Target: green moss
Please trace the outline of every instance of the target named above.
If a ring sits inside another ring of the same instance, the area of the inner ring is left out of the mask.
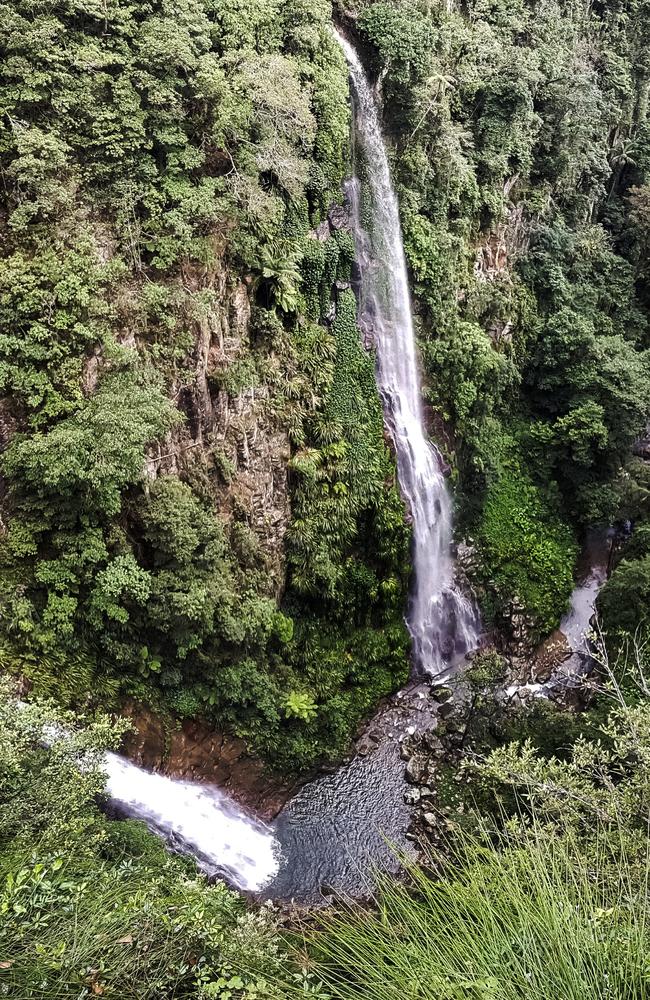
[[[339,248],[336,240],[329,238],[323,246],[324,252],[324,264],[321,278],[320,291],[320,301],[321,315],[325,316],[329,311],[330,305],[332,298],[332,288],[336,279],[339,256]]]
[[[355,258],[355,244],[354,239],[351,233],[345,230],[340,230],[335,234],[335,238],[339,251],[336,279],[340,281],[348,283],[351,279],[352,265]]]
[[[539,639],[558,625],[560,617],[566,609],[573,584],[573,568],[577,552],[575,537],[569,526],[561,520],[556,507],[519,467],[515,466],[502,474],[486,491],[485,504],[476,535],[482,559],[481,575],[488,595],[485,601],[485,609],[492,620],[500,621],[511,602],[516,600],[532,624],[532,640]]]
[[[319,320],[322,311],[321,294],[321,287],[325,266],[325,251],[321,242],[308,236],[302,243],[302,257],[300,267],[302,279],[301,287],[305,302],[307,316],[313,320]]]

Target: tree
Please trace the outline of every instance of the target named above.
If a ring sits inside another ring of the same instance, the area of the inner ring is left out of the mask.
[[[624,631],[631,636],[650,627],[650,553],[638,559],[624,558],[603,588],[598,599],[598,607],[602,615],[604,630],[614,638]]]

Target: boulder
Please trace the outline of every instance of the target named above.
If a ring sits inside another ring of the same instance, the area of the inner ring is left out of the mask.
[[[572,650],[567,638],[560,630],[556,629],[540,645],[535,652],[531,667],[531,681],[542,683],[548,681],[554,671],[571,656]]]
[[[422,743],[426,749],[435,754],[439,754],[442,752],[443,748],[442,742],[434,730],[429,730],[424,733],[422,737]]]
[[[414,754],[408,761],[406,765],[405,772],[406,780],[413,784],[420,784],[425,781],[428,770],[428,762],[426,756],[419,754]]]
[[[525,656],[529,653],[533,645],[534,624],[526,613],[524,606],[520,599],[515,596],[511,601],[506,615],[508,624],[508,631],[511,637],[511,649],[514,656]]]

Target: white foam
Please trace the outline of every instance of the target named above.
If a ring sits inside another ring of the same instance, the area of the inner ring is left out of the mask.
[[[156,832],[163,835],[179,850],[192,853],[205,871],[223,874],[241,889],[255,891],[265,886],[277,872],[279,847],[271,831],[265,824],[246,813],[216,787],[178,780],[143,770],[124,758],[112,753],[106,753],[106,766],[108,777],[106,791],[112,801],[122,812],[144,821]]]

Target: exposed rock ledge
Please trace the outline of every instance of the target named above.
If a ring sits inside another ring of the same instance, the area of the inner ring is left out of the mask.
[[[262,762],[249,754],[242,740],[215,730],[206,722],[199,720],[186,720],[175,727],[143,705],[129,701],[123,706],[122,714],[131,719],[136,730],[125,738],[123,750],[127,757],[139,766],[177,778],[215,784],[240,804],[266,820],[274,818],[298,786],[294,783],[284,782],[267,771]]]

